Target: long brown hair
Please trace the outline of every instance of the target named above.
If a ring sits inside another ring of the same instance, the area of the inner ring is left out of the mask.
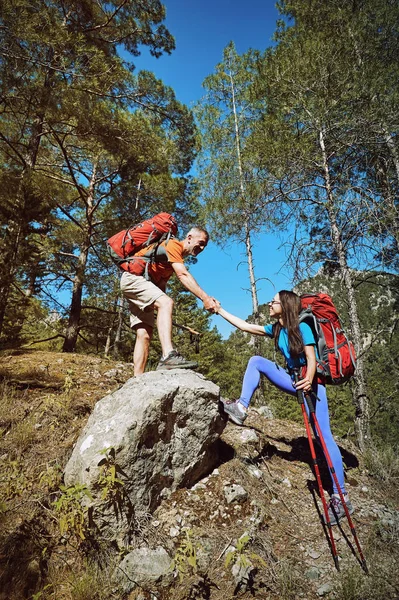
[[[301,304],[300,297],[294,292],[285,290],[281,290],[278,294],[282,309],[282,315],[288,335],[289,349],[291,357],[295,358],[304,352],[303,340],[299,328],[299,314],[301,310]],[[273,325],[274,341],[276,350],[279,351],[278,340],[282,326],[278,321]]]

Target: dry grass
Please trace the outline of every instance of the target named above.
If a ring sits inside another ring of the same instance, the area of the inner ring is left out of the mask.
[[[303,577],[309,561],[303,548],[319,548],[321,569],[329,575],[334,587],[327,600],[392,600],[399,597],[399,581],[395,562],[399,561],[398,526],[367,520],[356,523],[371,569],[370,577],[366,578],[353,558],[343,536],[338,543],[344,567],[341,576],[334,573],[331,557],[309,488],[313,478],[301,426],[290,422],[263,420],[252,413],[248,420],[258,435],[258,442],[245,444],[240,441],[241,429],[228,425],[223,436],[225,450],[218,476],[210,476],[204,487],[197,490],[178,490],[165,500],[154,515],[145,515],[137,522],[133,545],[163,546],[173,558],[182,541],[183,533],[175,539],[170,536],[170,528],[176,524],[176,517],[184,518],[197,552],[197,569],[180,582],[177,577],[173,586],[157,592],[157,600],[230,600],[236,597],[242,600],[314,600],[318,584]],[[113,559],[101,554],[102,563],[97,562],[101,552],[71,534],[61,535],[54,502],[59,496],[63,470],[74,444],[96,401],[117,387],[132,374],[129,370],[116,381],[105,374],[115,366],[112,362],[94,357],[38,352],[6,356],[0,362],[0,374],[3,378],[0,389],[0,600],[128,600],[116,591],[111,582]],[[226,566],[226,550],[247,532],[251,537],[246,550],[258,570],[251,589],[237,591],[231,568]],[[360,488],[365,484],[378,502],[387,502],[388,487],[376,488],[373,482],[360,468],[351,479],[355,502],[361,502]],[[241,504],[227,505],[224,495],[225,482],[238,483],[249,491],[249,499]],[[386,478],[397,476],[394,456],[383,461]],[[151,600],[150,589],[132,591],[129,600]],[[256,478],[251,472],[255,467],[261,474]],[[376,596],[369,596],[374,588]]]

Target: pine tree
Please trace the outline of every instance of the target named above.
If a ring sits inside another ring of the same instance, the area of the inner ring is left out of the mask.
[[[35,242],[31,230],[53,222],[52,237],[58,232],[69,232],[56,249],[58,258],[72,260],[72,300],[64,349],[70,351],[74,349],[79,331],[80,309],[87,265],[95,242],[105,231],[104,219],[113,220],[110,200],[115,201],[118,188],[127,187],[143,182],[144,195],[151,196],[168,190],[170,208],[174,207],[179,196],[187,200],[181,188],[185,187],[184,175],[190,167],[195,151],[195,134],[192,117],[187,108],[177,102],[173,92],[147,72],[133,73],[133,64],[124,62],[118,54],[122,47],[133,56],[138,56],[141,46],[147,45],[156,57],[174,49],[173,39],[162,23],[166,12],[158,0],[149,0],[139,4],[130,0],[120,5],[115,2],[104,3],[87,0],[67,9],[62,2],[26,2],[22,0],[17,3],[6,2],[2,4],[0,36],[4,50],[0,65],[3,90],[5,126],[0,136],[0,156],[3,162],[3,202],[8,218],[3,221],[3,257],[0,270],[0,331],[6,308],[9,291],[19,269],[23,268],[27,245]],[[67,191],[55,190],[55,184],[66,187]],[[71,274],[64,271],[65,280],[71,281]],[[69,221],[68,227],[61,223],[64,218]],[[178,183],[171,183],[173,173]],[[159,206],[161,196],[153,203]]]

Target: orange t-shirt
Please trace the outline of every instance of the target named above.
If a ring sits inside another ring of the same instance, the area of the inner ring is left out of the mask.
[[[160,256],[164,262],[157,262],[149,265],[148,273],[152,281],[157,285],[160,283],[166,284],[169,278],[173,275],[174,271],[170,263],[184,263],[183,254],[183,243],[173,238],[166,242],[161,243],[157,251],[157,256]],[[145,256],[154,247],[151,246],[138,252],[135,256]]]

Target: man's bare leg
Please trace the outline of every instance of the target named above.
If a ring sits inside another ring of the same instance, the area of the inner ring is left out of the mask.
[[[157,309],[158,313],[157,318],[157,328],[162,349],[163,357],[167,357],[173,349],[172,340],[172,315],[174,303],[170,297],[166,295],[162,295],[155,301],[154,305]]]
[[[150,344],[152,337],[153,332],[153,328],[148,325],[141,324],[135,327],[136,335],[136,339],[133,356],[134,370],[135,377],[144,373],[148,357]]]

